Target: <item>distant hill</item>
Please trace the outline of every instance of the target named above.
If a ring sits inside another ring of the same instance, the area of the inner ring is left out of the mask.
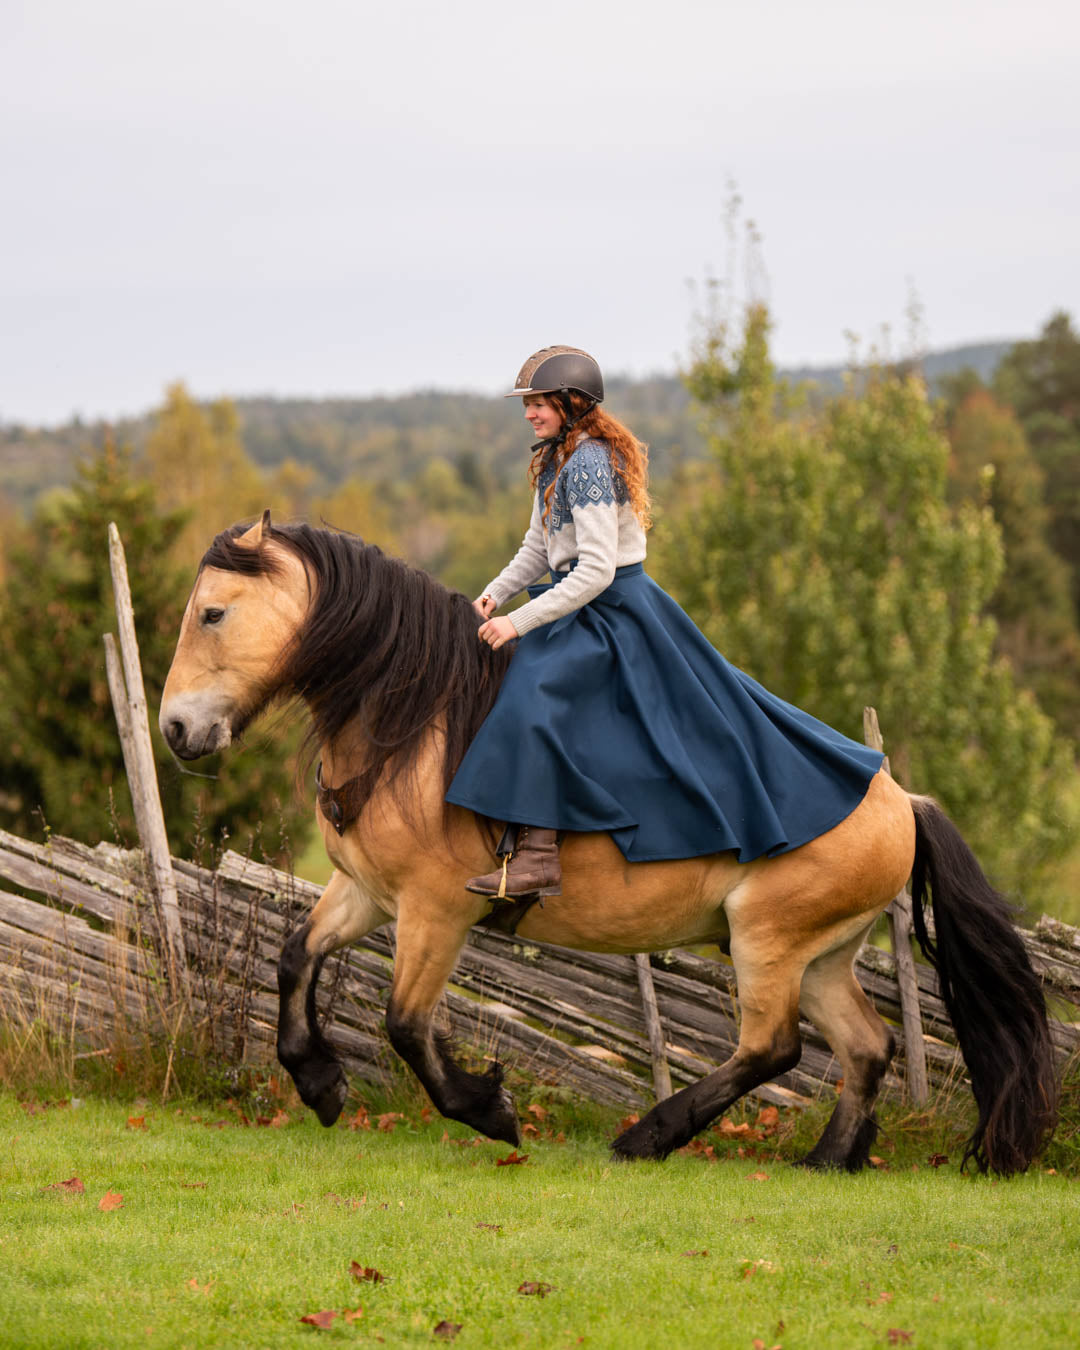
[[[428,389],[398,396],[357,399],[252,398],[236,400],[246,452],[261,469],[273,470],[289,459],[312,469],[328,492],[356,473],[379,481],[409,479],[437,456],[458,463],[464,458],[503,484],[518,474],[529,438],[516,401]],[[0,424],[0,496],[21,512],[28,512],[41,493],[70,483],[80,457],[102,446],[107,435],[140,451],[150,431],[153,414],[114,423],[74,421],[52,429]],[[654,475],[661,479],[678,460],[700,456],[704,447],[696,413],[679,376],[672,374],[633,380],[613,376],[608,382],[610,406],[649,444]],[[970,366],[986,381],[1014,343],[998,340],[929,353],[919,362],[933,387],[939,378]],[[841,389],[846,367],[799,367],[781,372],[791,381],[811,381],[823,394]]]

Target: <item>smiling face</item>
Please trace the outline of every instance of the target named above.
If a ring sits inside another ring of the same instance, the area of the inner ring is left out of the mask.
[[[544,395],[528,395],[523,400],[525,418],[529,422],[538,438],[545,438],[557,435],[564,421],[562,411]]]

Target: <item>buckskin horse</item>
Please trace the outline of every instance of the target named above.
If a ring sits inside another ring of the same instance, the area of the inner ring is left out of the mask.
[[[217,536],[201,561],[162,698],[159,723],[170,748],[185,761],[224,749],[274,699],[297,697],[307,706],[319,759],[319,826],[335,871],[310,916],[285,942],[279,963],[278,1057],[324,1126],[339,1118],[348,1088],[339,1060],[315,1021],[315,987],[325,956],[388,921],[396,921],[396,959],[386,1018],[388,1035],[442,1114],[500,1141],[519,1142],[518,1118],[497,1064],[481,1075],[464,1071],[434,1024],[435,1009],[471,927],[486,918],[493,902],[465,891],[464,879],[489,868],[497,825],[445,802],[444,794],[465,749],[493,703],[512,650],[492,651],[477,641],[475,613],[468,598],[347,533],[301,525],[273,526],[268,511],[252,527],[234,526]],[[658,1104],[612,1143],[617,1157],[660,1159],[686,1143],[747,1091],[794,1066],[800,1059],[799,1006],[824,1034],[843,1068],[843,1087],[826,1127],[804,1164],[855,1171],[866,1164],[876,1131],[873,1104],[894,1047],[893,1036],[855,980],[852,961],[875,919],[912,876],[916,937],[937,970],[979,1111],[963,1160],[1005,1175],[1027,1167],[1054,1121],[1057,1089],[1043,994],[1002,898],[993,890],[955,826],[932,799],[909,794],[881,771],[854,812],[828,832],[785,854],[739,864],[729,852],[681,861],[627,863],[608,835],[568,835],[562,845],[563,893],[527,910],[516,931],[523,937],[574,948],[626,954],[692,944],[721,944],[734,961],[741,1017],[736,1051],[719,1068]],[[928,934],[923,905],[932,905],[934,936]]]

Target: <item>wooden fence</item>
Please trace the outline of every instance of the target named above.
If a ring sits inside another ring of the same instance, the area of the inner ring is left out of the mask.
[[[183,1008],[210,1054],[223,1063],[272,1063],[277,1012],[276,963],[284,937],[318,897],[318,886],[229,852],[213,872],[176,858],[172,862],[190,987],[182,1000],[171,985],[145,855],[100,843],[95,849],[57,836],[43,846],[0,832],[0,876],[25,894],[0,889],[0,996],[8,1024],[44,1023],[88,1054],[104,1052],[135,1025],[172,1037]],[[577,952],[475,929],[461,956],[444,1004],[446,1024],[464,1044],[580,1096],[636,1110],[651,1103],[654,1065],[634,958]],[[667,1062],[674,1088],[695,1080],[731,1054],[737,1037],[738,1003],[732,966],[692,952],[670,950],[648,958]],[[392,1056],[381,1025],[392,974],[394,930],[389,925],[327,961],[321,980],[320,1007],[327,1034],[355,1077],[383,1082]],[[1055,1006],[1080,1005],[1080,931],[1045,916],[1033,931],[1020,931]],[[964,1072],[932,969],[916,965],[925,1057],[930,1088],[948,1085]],[[891,953],[867,944],[857,960],[857,976],[880,1012],[893,1023],[900,1049],[884,1086],[889,1095],[904,1093],[905,1048],[895,962]],[[832,1089],[840,1069],[815,1028],[803,1022],[804,1052],[799,1066],[755,1094],[771,1103],[798,1104]],[[1051,1032],[1062,1063],[1080,1049],[1080,1024],[1054,1019]]]

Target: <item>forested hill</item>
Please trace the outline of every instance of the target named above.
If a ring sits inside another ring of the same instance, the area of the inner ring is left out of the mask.
[[[355,475],[381,482],[410,480],[434,459],[453,461],[464,479],[482,473],[498,488],[520,474],[521,454],[530,441],[517,402],[473,394],[429,390],[400,395],[352,399],[241,398],[234,400],[243,449],[259,469],[273,471],[285,464],[298,465],[329,493]],[[112,424],[76,421],[52,429],[0,424],[0,498],[24,515],[43,491],[70,483],[77,459],[103,443],[107,435],[140,451],[151,432],[154,413]],[[659,375],[637,380],[610,378],[608,405],[650,445],[653,473],[662,478],[678,459],[697,457],[703,448],[695,411],[678,375]],[[929,353],[921,363],[930,382],[969,367],[986,380],[1013,344],[1002,340]],[[840,388],[845,370],[840,366],[786,370],[787,378],[812,381],[825,392]]]

